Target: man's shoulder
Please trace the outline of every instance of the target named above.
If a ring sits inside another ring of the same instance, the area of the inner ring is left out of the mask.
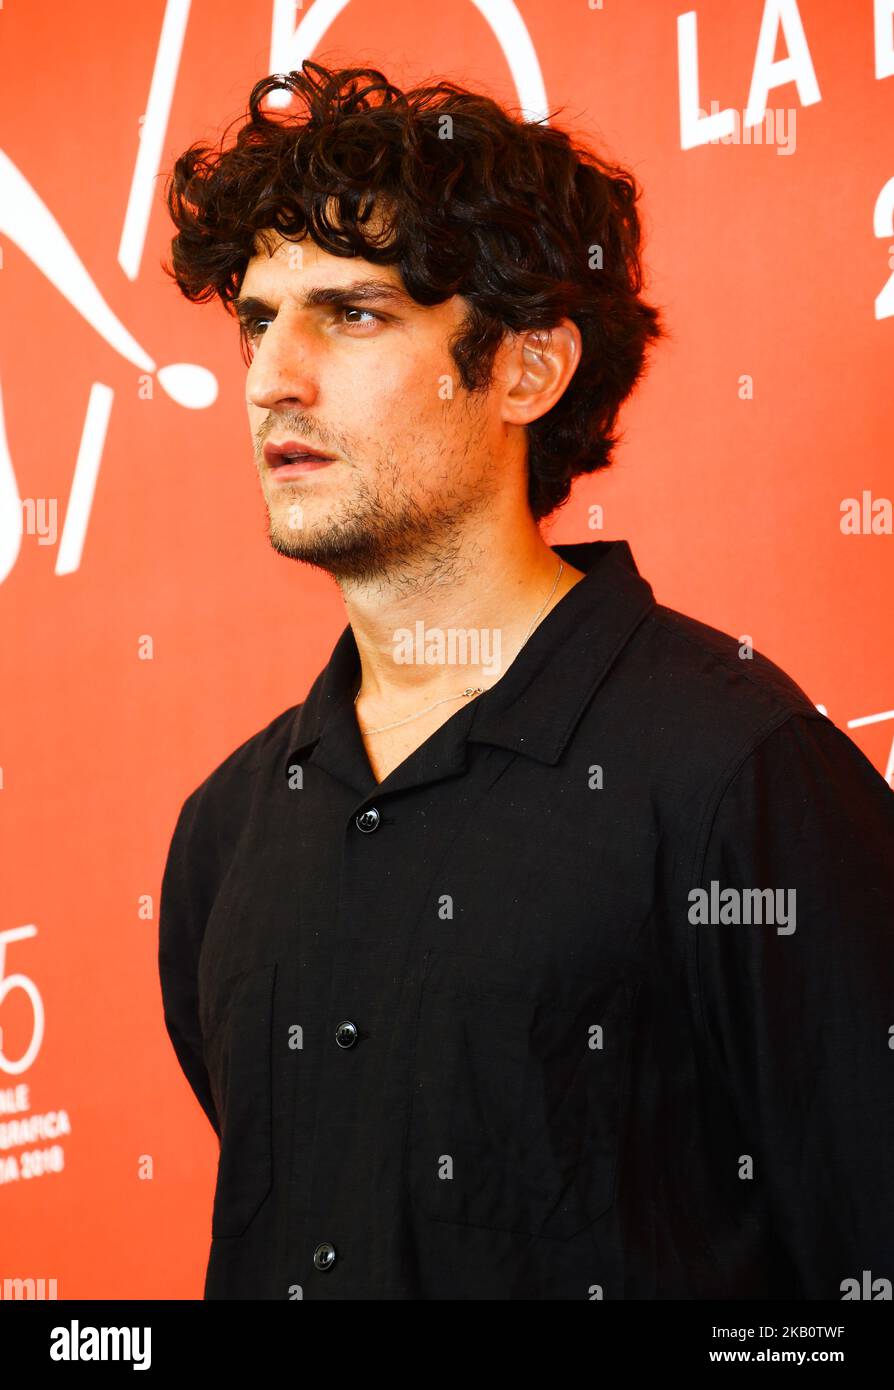
[[[651,727],[653,752],[663,748],[667,757],[688,765],[697,778],[713,778],[795,716],[812,722],[826,719],[801,686],[786,670],[761,652],[751,633],[737,637],[667,606],[656,604],[638,631],[630,653],[634,661],[627,678],[635,677],[637,687],[623,692],[628,710],[637,710],[641,732]]]
[[[790,674],[755,646],[752,634],[744,633],[737,637],[664,605],[656,605],[653,614],[656,635],[664,647],[669,668],[681,677],[689,694],[702,689],[708,697],[719,691],[739,704],[781,714],[816,712],[816,705]]]

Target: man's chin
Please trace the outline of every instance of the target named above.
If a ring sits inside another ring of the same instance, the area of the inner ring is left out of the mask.
[[[291,504],[279,497],[272,505],[268,498],[267,513],[267,533],[272,548],[278,553],[288,558],[312,562],[316,556],[325,554],[329,547],[332,536],[326,534],[336,531],[332,518],[314,516],[297,500]]]
[[[273,550],[285,557],[319,568],[338,581],[371,582],[385,578],[394,566],[407,560],[413,549],[412,538],[399,531],[389,535],[355,524],[339,527],[292,529],[272,521],[267,532]]]
[[[320,537],[315,538],[307,531],[299,529],[289,529],[288,527],[271,523],[268,529],[268,538],[274,551],[288,558],[313,563],[326,554],[329,548]]]
[[[369,544],[345,534],[314,528],[294,529],[271,522],[268,535],[273,550],[284,557],[320,568],[336,578],[354,577],[366,574],[374,557],[370,553]]]

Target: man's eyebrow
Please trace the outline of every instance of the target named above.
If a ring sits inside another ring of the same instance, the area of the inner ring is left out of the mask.
[[[296,298],[300,308],[311,308],[323,306],[344,307],[353,304],[384,301],[406,306],[415,303],[409,295],[397,285],[376,280],[364,280],[345,285],[327,287],[323,286],[311,288]],[[237,316],[242,320],[258,315],[276,315],[276,307],[258,296],[240,296],[233,302]]]

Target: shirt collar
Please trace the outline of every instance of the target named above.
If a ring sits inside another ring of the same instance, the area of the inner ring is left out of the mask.
[[[637,626],[656,605],[651,586],[639,573],[626,539],[553,544],[554,552],[586,575],[547,614],[496,684],[473,701],[466,740],[493,744],[553,765],[558,761],[591,697]],[[350,624],[342,632],[325,667],[298,708],[291,727],[288,764],[320,740],[328,725],[352,704],[360,668],[359,654]]]

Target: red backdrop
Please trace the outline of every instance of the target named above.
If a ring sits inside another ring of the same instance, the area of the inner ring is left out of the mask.
[[[888,778],[894,721],[894,652],[891,645],[890,411],[894,307],[894,0],[696,0],[693,11],[667,0],[466,0],[280,4],[265,0],[152,0],[134,5],[8,0],[0,13],[0,610],[2,617],[0,1004],[0,1278],[56,1278],[59,1297],[199,1297],[208,1245],[217,1142],[179,1070],[164,1030],[156,971],[157,912],[163,861],[181,800],[235,746],[305,694],[346,621],[338,590],[328,579],[271,552],[248,431],[236,327],[219,306],[189,306],[159,269],[171,235],[161,196],[163,178],[178,152],[241,114],[253,81],[312,57],[335,64],[372,63],[401,84],[450,75],[538,115],[545,106],[631,167],[643,186],[649,297],[662,306],[673,334],[625,415],[626,438],[612,472],[581,481],[547,532],[553,542],[625,536],[659,600],[752,642],[791,673]],[[849,531],[847,498],[861,503]]]

